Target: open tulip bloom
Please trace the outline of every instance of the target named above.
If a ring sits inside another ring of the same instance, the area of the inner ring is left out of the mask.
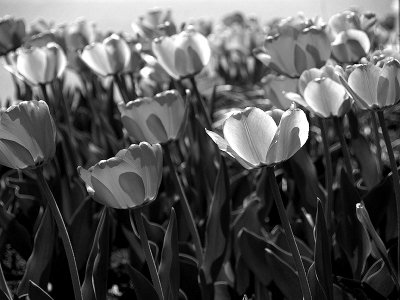
[[[222,130],[223,137],[216,133],[206,130],[207,133],[219,147],[221,151],[225,152],[235,159],[244,167],[248,169],[274,165],[288,159],[293,155],[304,145],[308,138],[309,126],[306,116],[302,110],[292,108],[284,112],[281,117],[278,126],[270,114],[258,108],[252,107],[248,107],[241,111],[234,113],[225,120]]]
[[[96,42],[84,47],[80,55],[81,59],[97,74],[104,77],[119,74],[126,68],[130,61],[131,57],[131,51],[127,42],[119,36],[115,34],[113,34],[100,42]]]
[[[61,77],[64,72],[67,65],[67,59],[65,54],[61,47],[57,44],[52,42],[42,47],[20,48],[18,50],[7,57],[5,68],[10,72],[20,79],[31,85],[37,85],[50,83],[55,79]]]
[[[127,103],[128,104],[121,103],[119,107],[122,122],[130,137],[138,141],[146,141],[150,143],[165,143],[169,141],[177,139],[185,128],[187,117],[187,107],[184,100],[176,90],[170,90],[158,94],[151,98],[147,97],[138,99]]]
[[[339,75],[344,77],[344,70],[339,66],[335,66],[335,67],[327,65],[319,69],[315,68],[304,71],[299,79],[298,88],[300,95],[296,93],[285,93],[286,98],[299,104],[306,108],[310,111],[322,118],[336,117],[340,117],[347,113],[351,107],[352,102],[344,87],[341,85]]]
[[[189,26],[187,29],[175,35],[161,37],[154,40],[152,45],[152,49],[159,62],[169,75],[176,79],[180,79],[194,76],[202,70],[209,62],[211,55],[211,50],[207,38],[195,31],[194,26]]]
[[[373,110],[377,110],[392,106],[398,103],[400,99],[400,62],[393,58],[387,60],[382,67],[380,67],[371,63],[355,65],[353,70],[350,74],[347,82],[341,76],[341,82],[355,101],[362,109]]]
[[[134,144],[127,149],[120,150],[115,156],[107,160],[102,160],[87,170],[78,166],[78,171],[81,178],[85,183],[89,194],[93,196],[93,199],[106,206],[119,209],[124,209],[142,206],[154,200],[158,193],[159,186],[161,182],[163,161],[161,145],[157,144],[151,145],[146,142],[143,142],[138,145]]]
[[[311,23],[303,26],[287,24],[284,22],[278,33],[272,36],[268,36],[265,41],[264,49],[257,48],[253,51],[255,56],[264,64],[280,74],[292,77],[299,77],[302,72],[313,67],[322,67],[329,58],[331,54],[330,41],[325,31],[324,27],[315,25]]]
[[[54,122],[50,114],[47,104],[43,101],[30,100],[21,102],[17,105],[13,105],[6,110],[0,112],[0,164],[16,169],[23,169],[36,167],[43,164],[54,156],[55,152],[55,148],[56,130]]]

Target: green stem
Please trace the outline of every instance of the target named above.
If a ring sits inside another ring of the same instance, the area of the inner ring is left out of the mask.
[[[329,231],[332,225],[333,199],[333,172],[331,156],[329,149],[329,145],[328,141],[326,125],[325,120],[321,118],[318,118],[319,124],[321,131],[322,138],[324,151],[325,163],[326,166],[325,171],[325,175],[327,194],[326,217],[327,227]]]
[[[117,85],[122,97],[124,102],[127,103],[128,103],[130,99],[129,100],[129,95],[127,90],[125,82],[122,81],[125,79],[121,78],[118,74],[116,74],[113,76],[115,84]]]
[[[379,174],[382,174],[383,167],[382,158],[382,149],[380,145],[379,127],[377,119],[374,111],[370,111],[370,116],[371,116],[373,132],[374,132],[375,144],[377,148],[378,165],[379,169]]]
[[[40,190],[43,196],[46,200],[50,208],[53,217],[55,221],[60,235],[62,240],[68,263],[71,278],[75,297],[76,300],[83,300],[81,291],[80,286],[80,282],[74,254],[73,250],[67,230],[61,214],[53,195],[43,175],[43,170],[41,166],[35,169]]]
[[[350,154],[346,141],[344,134],[344,130],[342,122],[342,118],[335,117],[333,118],[335,129],[336,131],[340,141],[343,157],[344,162],[346,170],[346,172],[348,175],[350,181],[354,186],[354,181],[351,162]]]
[[[46,84],[40,84],[39,86],[42,93],[43,98],[44,100],[47,104],[49,108],[49,110],[54,119],[56,120],[56,117],[53,105],[50,103],[50,99],[47,92]]]
[[[196,82],[194,76],[190,77],[190,81],[192,85],[194,93],[195,94],[199,105],[202,111],[202,113],[206,122],[206,128],[209,130],[211,130],[212,126],[212,122],[207,108],[198,90]]]
[[[304,300],[311,300],[312,296],[308,282],[306,272],[303,264],[301,258],[295,239],[294,235],[291,228],[280,193],[278,185],[275,178],[274,167],[267,167],[268,177],[272,192],[278,211],[289,247],[293,257],[295,265],[299,278],[301,288]]]
[[[194,218],[189,205],[186,195],[179,177],[176,171],[175,165],[172,161],[170,151],[167,145],[164,145],[163,148],[165,154],[165,158],[167,162],[175,187],[178,193],[179,193],[180,201],[179,201],[192,237],[195,247],[196,255],[199,265],[203,264],[202,263],[203,257],[203,251],[199,234],[195,223]]]
[[[144,252],[152,280],[154,286],[160,300],[164,300],[164,297],[161,284],[156,267],[154,259],[152,255],[147,235],[144,225],[142,215],[142,210],[141,206],[131,210],[130,216],[130,220],[133,231],[135,231],[134,228],[135,228],[133,219],[132,218],[132,212],[133,214],[137,230],[139,234],[141,242],[142,248]]]
[[[128,73],[129,80],[131,84],[131,96],[132,100],[134,100],[138,98],[136,91],[136,87],[134,73]]]
[[[381,110],[377,112],[379,121],[381,127],[389,158],[392,174],[392,178],[394,189],[396,202],[397,222],[397,235],[398,241],[397,248],[398,246],[397,253],[397,277],[400,278],[400,180],[397,168],[397,164],[395,158],[390,138],[387,127],[385,122],[383,110],[382,112]]]

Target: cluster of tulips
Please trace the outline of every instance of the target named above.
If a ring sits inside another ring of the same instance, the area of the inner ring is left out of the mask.
[[[400,63],[392,32],[374,14],[346,11],[332,16],[326,25],[320,18],[309,19],[301,15],[275,21],[263,26],[255,19],[233,13],[216,26],[201,20],[177,27],[169,12],[154,8],[132,25],[133,33],[100,32],[94,24],[82,19],[61,26],[38,20],[28,31],[23,20],[7,16],[0,20],[0,55],[15,84],[16,100],[6,101],[0,115],[0,299],[73,299],[77,300],[134,299],[144,300],[209,299],[398,299],[400,292],[400,181],[392,139],[397,133],[396,105],[400,100]],[[15,259],[22,263],[18,274]]]

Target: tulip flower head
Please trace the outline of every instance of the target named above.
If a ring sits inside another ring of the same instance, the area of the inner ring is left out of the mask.
[[[310,111],[322,118],[337,117],[342,116],[350,110],[352,102],[345,89],[341,84],[338,73],[339,75],[344,77],[344,70],[339,66],[332,67],[334,66],[327,65],[319,69],[315,68],[304,71],[300,77],[298,89],[299,89],[300,95],[295,93],[288,93],[285,95],[289,100],[297,103],[308,109]]]
[[[6,16],[0,19],[0,56],[6,55],[8,53],[15,50],[22,45],[24,39],[26,35],[25,22],[21,19],[16,19],[10,16]]]
[[[209,62],[211,55],[211,50],[207,38],[195,31],[193,26],[188,26],[188,28],[178,34],[169,37],[165,36],[154,40],[152,45],[152,49],[161,66],[166,70],[169,75],[176,79],[180,79],[193,76],[199,73]]]
[[[67,65],[67,59],[63,50],[57,43],[49,43],[45,46],[41,47],[33,47],[28,49],[24,48],[20,48],[13,54],[8,56],[7,66],[6,64],[5,67],[8,71],[12,73],[20,79],[31,85],[37,85],[50,83],[55,79],[61,77],[64,72]]]
[[[100,42],[96,42],[84,47],[80,55],[81,59],[97,74],[104,77],[121,73],[126,68],[130,61],[131,57],[131,51],[127,42],[119,36],[115,34],[113,34]]]
[[[89,44],[97,42],[99,37],[99,34],[97,30],[95,22],[89,22],[84,19],[78,19],[77,21],[66,26],[65,33],[65,40],[68,50],[73,51],[81,50],[82,49]]]
[[[157,143],[165,143],[172,140],[176,140],[184,130],[187,118],[187,108],[184,100],[176,90],[170,90],[158,94],[151,98],[142,98],[126,103],[121,103],[119,107],[122,122],[130,137],[138,141],[145,141],[152,144]]]
[[[129,147],[118,152],[115,157],[105,160],[99,162],[87,170],[78,166],[78,171],[81,178],[85,183],[89,194],[98,202],[106,206],[119,209],[125,209],[137,207],[145,205],[156,199],[162,176],[162,167],[163,159],[161,146],[158,144],[151,145],[145,142],[143,142],[138,145],[134,144]]]
[[[355,101],[362,109],[373,110],[377,110],[392,106],[396,104],[400,101],[400,62],[393,58],[387,60],[382,67],[380,67],[371,63],[355,65],[353,70],[350,74],[347,82],[341,77],[341,82]]]
[[[135,22],[131,25],[134,32],[140,35],[142,38],[150,40],[165,35],[166,32],[168,36],[176,33],[176,27],[172,19],[171,12],[170,10],[163,10],[159,8],[155,8],[150,10],[144,15],[139,18],[138,22]]]
[[[10,106],[7,110],[0,112],[0,164],[15,169],[24,169],[37,167],[43,164],[54,156],[56,147],[55,143],[56,135],[56,128],[53,120],[50,114],[47,104],[43,101],[30,100],[21,102],[17,105]]]
[[[271,35],[266,38],[264,45],[264,49],[256,48],[253,52],[256,57],[267,66],[279,73],[291,77],[299,77],[302,72],[308,69],[316,67],[322,67],[329,58],[331,53],[330,42],[323,26],[315,24],[310,20],[305,21],[300,24],[298,22],[293,23],[290,18],[282,21],[275,35]]]
[[[248,169],[274,165],[288,159],[293,155],[304,145],[308,138],[309,126],[306,116],[302,110],[298,109],[292,108],[284,112],[281,116],[279,124],[275,122],[276,113],[267,113],[258,108],[250,107],[233,114],[225,120],[222,130],[223,137],[216,133],[206,130],[207,133],[219,147],[221,151],[225,152],[235,159],[244,167]]]

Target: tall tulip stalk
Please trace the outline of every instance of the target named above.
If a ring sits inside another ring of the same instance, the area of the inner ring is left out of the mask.
[[[309,126],[306,116],[302,110],[291,108],[285,112],[279,111],[275,112],[281,115],[279,124],[276,124],[271,115],[257,108],[250,107],[231,115],[226,119],[223,125],[223,137],[214,132],[206,130],[207,133],[218,146],[220,150],[226,153],[238,161],[241,165],[247,169],[252,169],[266,166],[269,180],[273,195],[279,214],[288,244],[293,257],[298,274],[301,288],[304,299],[312,300],[311,292],[306,273],[285,209],[276,180],[274,170],[275,165],[290,158],[305,144],[308,138]]]

